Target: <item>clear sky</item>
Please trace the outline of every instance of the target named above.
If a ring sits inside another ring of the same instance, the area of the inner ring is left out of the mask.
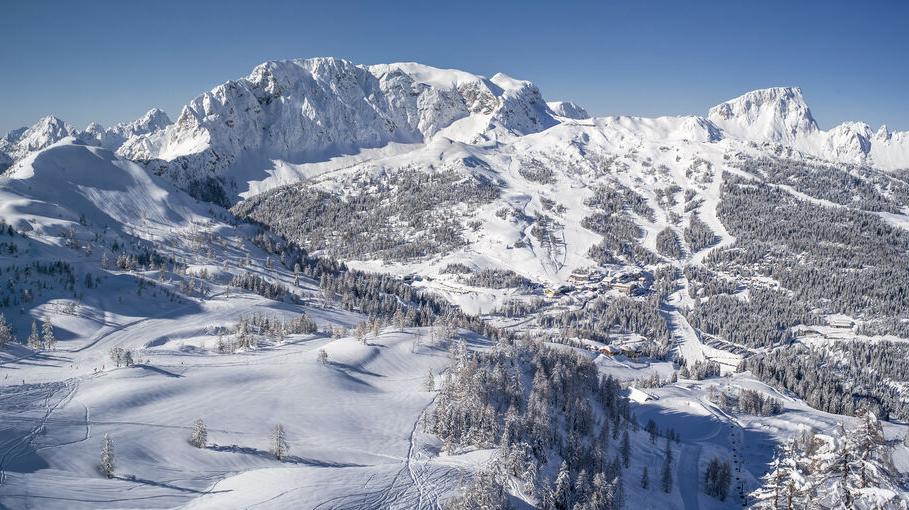
[[[548,100],[573,100],[595,115],[660,115],[705,114],[709,107],[753,89],[786,85],[800,85],[817,121],[825,130],[845,120],[863,120],[876,128],[883,123],[896,130],[909,130],[909,1],[884,2],[734,1],[514,2],[404,2],[323,0],[318,2],[195,1],[45,1],[7,0],[0,8],[0,134],[53,113],[79,129],[94,120],[106,125],[133,119],[156,105],[176,119],[182,106],[198,94],[225,81],[247,75],[256,64],[272,59],[335,56],[366,64],[413,61],[490,76],[498,72],[535,82]]]

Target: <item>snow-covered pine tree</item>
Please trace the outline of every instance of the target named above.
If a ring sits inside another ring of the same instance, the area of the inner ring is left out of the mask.
[[[43,345],[44,349],[50,350],[54,350],[56,345],[56,339],[53,330],[53,326],[49,319],[43,323],[42,327]]]
[[[10,326],[7,322],[3,313],[0,313],[0,348],[6,347],[13,339],[12,331]]]
[[[672,458],[672,451],[669,442],[667,441],[664,457],[663,467],[661,477],[661,489],[666,493],[671,493],[673,485],[673,480],[671,468]]]
[[[285,432],[282,424],[277,424],[273,429],[271,433],[271,438],[272,442],[271,447],[271,451],[277,460],[283,460],[286,456],[289,450],[289,447],[286,441]]]
[[[621,452],[622,459],[624,467],[628,468],[630,464],[630,440],[629,435],[627,430],[624,430],[622,435]]]
[[[648,467],[644,466],[643,468],[642,475],[640,483],[640,487],[643,489],[648,489],[650,484],[649,477]]]
[[[33,320],[31,327],[31,332],[27,338],[26,346],[30,348],[36,350],[41,348],[41,341],[37,326],[37,322]]]
[[[327,352],[323,349],[319,349],[318,353],[317,354],[317,360],[320,364],[325,365],[329,364],[328,356]]]
[[[202,419],[198,418],[193,423],[191,434],[189,439],[189,443],[196,448],[204,448],[207,443],[207,430]]]
[[[884,436],[883,428],[875,412],[866,407],[860,415],[855,428],[849,436],[850,441],[856,450],[855,466],[858,472],[858,488],[883,487],[891,480],[896,472],[890,453],[890,448]]]
[[[105,434],[103,440],[101,457],[99,467],[101,474],[108,478],[112,478],[114,473],[114,449],[113,442],[109,435],[110,434]]]
[[[762,487],[748,496],[757,501],[753,509],[758,510],[795,510],[803,507],[804,499],[805,479],[797,463],[798,445],[794,439],[790,439],[779,448],[770,466],[770,470],[762,478]]]
[[[396,329],[403,333],[406,325],[406,316],[404,312],[399,307],[395,312],[392,318],[392,321]]]
[[[884,440],[882,428],[875,413],[866,408],[860,415],[857,425],[848,431],[840,424],[833,436],[804,434],[797,448],[795,441],[790,441],[782,448],[771,466],[771,470],[763,479],[763,486],[750,495],[758,500],[755,508],[760,510],[801,509],[809,504],[822,509],[905,509],[908,502],[897,480],[890,456],[890,448]]]
[[[567,463],[563,460],[556,479],[553,495],[553,501],[555,510],[570,510],[571,506],[571,478]]]
[[[368,331],[368,324],[364,321],[360,321],[357,325],[355,332],[355,335],[359,343],[366,345],[367,341],[366,338]]]
[[[428,369],[426,377],[424,380],[424,386],[425,390],[430,392],[435,390],[435,379],[432,373],[432,369]]]
[[[411,352],[413,353],[417,352],[417,351],[422,344],[422,337],[420,332],[417,328],[413,333],[412,337]]]

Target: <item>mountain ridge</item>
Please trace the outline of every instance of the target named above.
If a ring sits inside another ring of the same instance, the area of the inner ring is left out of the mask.
[[[71,135],[146,164],[154,173],[165,176],[204,199],[228,205],[247,192],[245,181],[267,179],[272,167],[313,163],[395,144],[427,144],[437,135],[469,143],[487,143],[529,135],[568,122],[578,122],[591,118],[584,108],[570,102],[546,102],[533,82],[514,79],[500,73],[490,78],[455,69],[440,69],[413,62],[361,65],[342,59],[327,57],[264,62],[244,78],[227,81],[200,95],[185,105],[175,123],[156,107],[137,120],[105,129],[93,123],[80,132],[55,117],[43,118],[33,126],[15,130],[0,139],[0,171],[33,152]],[[884,125],[876,132],[862,122],[845,122],[827,131],[820,129],[799,87],[775,87],[747,92],[710,108],[706,115],[682,116],[685,135],[708,141],[735,139],[746,142],[779,144],[828,161],[877,166],[889,171],[909,167],[909,132],[890,132]],[[648,125],[669,122],[654,120],[636,122]]]

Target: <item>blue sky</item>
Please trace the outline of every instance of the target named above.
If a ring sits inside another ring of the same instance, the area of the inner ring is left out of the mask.
[[[892,129],[909,130],[909,65],[907,33],[909,2],[569,2],[343,2],[201,2],[160,0],[152,2],[32,2],[12,0],[0,8],[0,134],[52,113],[79,128],[94,120],[106,125],[132,119],[157,105],[176,118],[183,103],[224,81],[247,75],[254,66],[266,60],[336,55],[362,64],[413,61],[490,76],[498,72],[535,82],[548,100],[574,100],[595,115],[660,115],[705,114],[709,107],[752,89],[784,85],[800,85],[816,119],[825,130],[845,120],[863,120],[875,128],[884,122]]]

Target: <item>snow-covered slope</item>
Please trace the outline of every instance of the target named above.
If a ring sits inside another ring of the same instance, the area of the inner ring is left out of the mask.
[[[59,221],[61,228],[73,222],[90,222],[117,230],[123,225],[136,225],[150,220],[161,226],[189,224],[193,219],[203,219],[200,206],[168,181],[149,175],[147,171],[136,163],[116,156],[108,150],[88,145],[70,136],[20,161],[8,170],[0,194],[6,198],[0,201],[0,208],[7,223],[17,228],[33,229],[28,218],[45,217],[50,221]]]

